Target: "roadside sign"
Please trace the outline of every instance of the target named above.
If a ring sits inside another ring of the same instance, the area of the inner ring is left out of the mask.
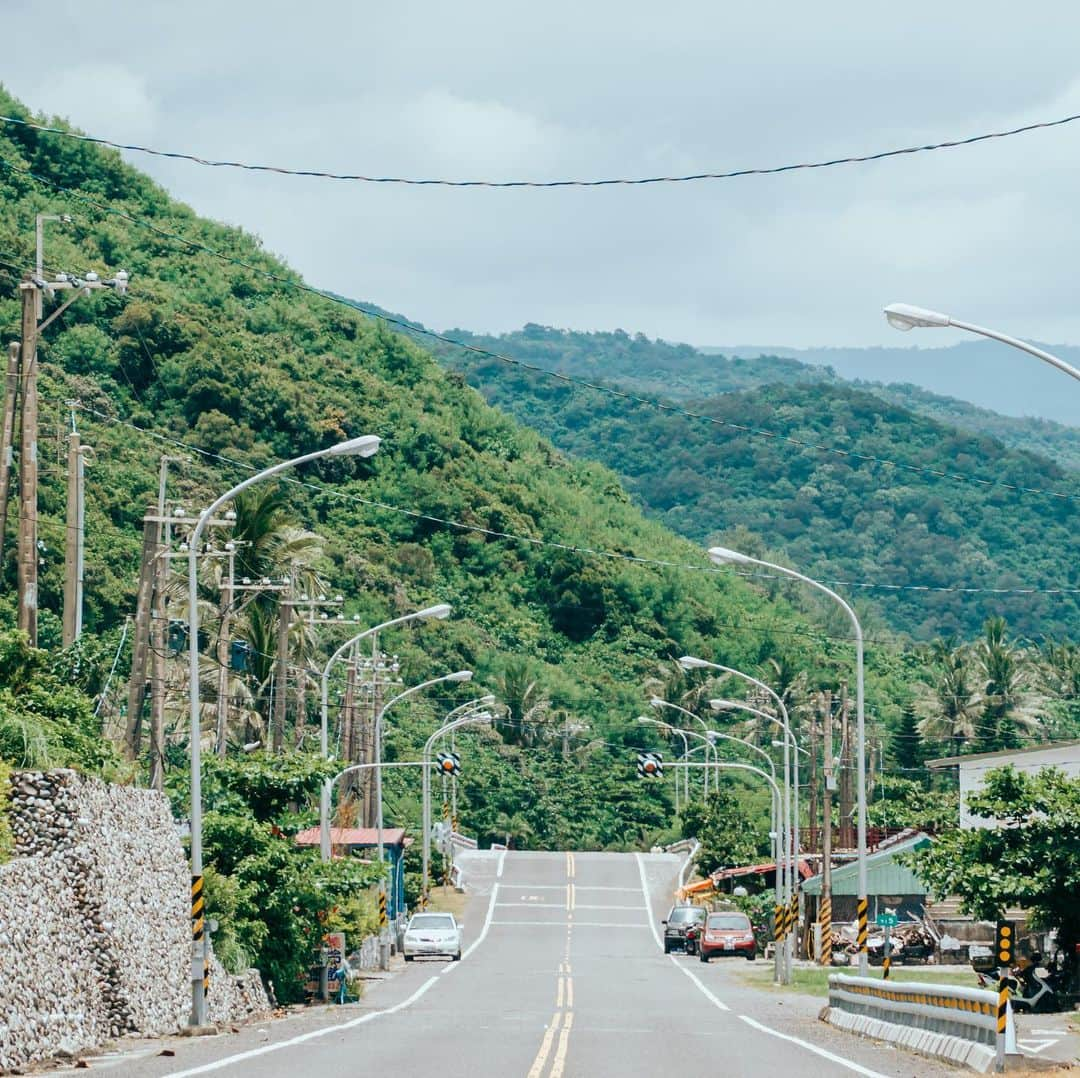
[[[898,924],[898,918],[895,913],[887,912],[879,912],[876,918],[877,927],[888,928],[896,927]]]

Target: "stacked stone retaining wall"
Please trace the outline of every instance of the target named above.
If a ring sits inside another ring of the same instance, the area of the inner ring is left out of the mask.
[[[61,1054],[77,1053],[128,1033],[169,1034],[186,1024],[190,1007],[189,879],[185,857],[165,798],[152,791],[106,784],[66,769],[46,772],[18,772],[12,775],[10,820],[17,858],[0,869],[0,1069],[16,1068]],[[212,1021],[239,1022],[269,1008],[257,974],[232,978],[215,961],[208,1004]]]

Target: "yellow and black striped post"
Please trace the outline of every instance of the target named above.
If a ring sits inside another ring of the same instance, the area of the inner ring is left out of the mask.
[[[864,896],[860,896],[857,901],[857,949],[861,968],[864,957],[868,952],[868,899]]]
[[[192,936],[193,944],[201,944],[204,936],[204,879],[202,875],[191,876],[191,902]]]
[[[208,958],[205,952],[204,934],[205,926],[204,877],[200,874],[191,877],[192,976],[194,986],[198,985],[197,963],[201,960],[202,968],[202,988],[204,1001],[209,982]]]
[[[774,941],[778,943],[784,939],[785,917],[785,907],[779,903],[774,906]]]
[[[379,925],[381,929],[385,928],[388,924],[387,907],[387,896],[385,891],[380,891],[378,899],[378,907]]]
[[[821,944],[819,956],[820,965],[831,967],[832,959],[832,927],[831,897],[822,896],[819,911],[819,921],[821,932]]]
[[[1003,1071],[1005,1067],[1007,1025],[1010,993],[1006,977],[1002,976],[998,983],[998,993],[996,1039],[996,1066],[999,1071]]]
[[[449,801],[444,800],[442,806],[442,818],[445,820],[450,820],[451,813]]]
[[[883,980],[888,980],[890,975],[891,967],[891,935],[890,928],[887,924],[884,929],[883,964]]]
[[[788,933],[794,935],[796,952],[794,957],[799,957],[798,952],[800,946],[799,931],[799,897],[797,892],[792,895],[789,912],[788,925]]]
[[[459,833],[459,818],[455,815],[452,819],[452,829],[454,833]]]

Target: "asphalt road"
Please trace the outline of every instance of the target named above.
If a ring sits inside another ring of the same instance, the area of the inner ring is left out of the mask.
[[[817,1020],[819,1000],[749,987],[739,978],[734,957],[705,964],[681,955],[663,956],[657,931],[669,904],[679,862],[672,856],[587,853],[483,853],[469,856],[465,874],[470,893],[464,961],[418,960],[372,989],[356,1007],[320,1008],[224,1037],[169,1040],[174,1056],[159,1057],[160,1044],[146,1045],[118,1058],[93,1060],[92,1069],[107,1069],[118,1078],[263,1075],[275,1078],[372,1074],[402,1076],[560,1078],[720,1073],[730,1076],[904,1075],[933,1078],[957,1073],[942,1064],[837,1032]]]

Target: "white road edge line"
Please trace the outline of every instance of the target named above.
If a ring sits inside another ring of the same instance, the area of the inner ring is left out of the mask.
[[[669,955],[669,959],[676,968],[690,978],[690,979],[713,1005],[714,1004],[718,1009],[725,1011],[730,1011],[729,1006],[722,1001],[709,989],[704,985],[698,977],[678,961],[675,956]]]
[[[639,853],[634,853],[638,864],[639,875],[647,913],[649,926],[658,949],[663,949],[663,944],[655,923],[646,877],[643,856]]]
[[[273,1052],[344,1030],[354,1028],[380,1017],[393,1014],[410,1006],[423,996],[439,979],[437,975],[431,977],[410,996],[392,1007],[368,1013],[344,1023],[322,1028],[281,1041],[222,1058],[199,1066],[177,1072],[171,1072],[166,1078],[186,1078],[190,1076],[207,1073]]]
[[[462,959],[468,958],[483,941],[486,937],[490,928],[497,900],[498,893],[500,885],[496,882],[493,886],[483,927],[477,939],[467,948],[463,954]]]
[[[736,1016],[752,1027],[767,1034],[792,1043],[868,1078],[887,1078],[880,1073],[872,1070],[800,1038],[777,1031],[745,1015]]]

